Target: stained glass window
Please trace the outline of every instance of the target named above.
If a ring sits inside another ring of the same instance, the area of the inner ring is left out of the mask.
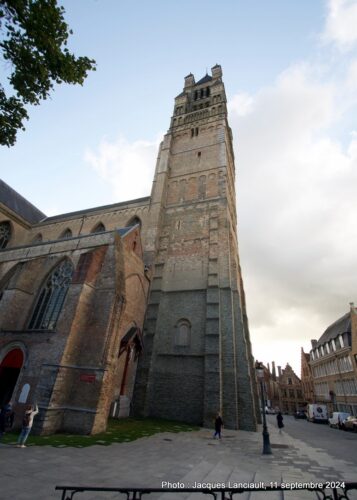
[[[11,226],[9,222],[5,221],[0,223],[0,249],[4,249],[7,245],[10,240],[11,236]]]

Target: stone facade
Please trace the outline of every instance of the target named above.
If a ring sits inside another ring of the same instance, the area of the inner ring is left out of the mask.
[[[122,340],[128,331],[135,327],[135,333],[140,336],[145,313],[149,283],[144,269],[139,227],[135,226],[123,230],[109,231],[38,243],[7,248],[1,252],[2,286],[2,296],[0,302],[0,395],[4,404],[10,397],[16,403],[15,410],[20,419],[26,404],[37,401],[41,409],[40,416],[36,420],[36,430],[44,434],[62,430],[81,433],[99,432],[105,429],[112,402],[119,401],[121,395],[131,398],[137,358],[134,352],[129,364],[119,353],[120,347],[125,353],[130,346],[135,347],[131,338],[128,345],[122,346]],[[34,327],[31,323],[41,288],[53,271],[64,263],[74,268],[62,309],[55,327]],[[124,368],[126,372],[125,391],[120,395]],[[22,358],[19,366],[14,365],[15,353]],[[19,372],[16,381],[12,374]]]
[[[267,407],[275,410],[279,409],[279,383],[276,376],[275,363],[273,360],[272,365],[272,370],[270,367],[269,362],[266,368],[263,364],[264,372],[264,377],[263,381],[264,387],[264,402],[265,400],[264,409]],[[260,385],[259,380],[257,380],[258,386]]]
[[[193,75],[186,76],[184,90],[176,99],[171,125],[160,146],[151,196],[139,199],[46,218],[35,212],[29,221],[30,207],[23,203],[11,208],[6,196],[0,223],[11,220],[12,238],[0,254],[0,283],[3,289],[3,298],[0,303],[6,313],[0,320],[0,362],[11,345],[21,344],[25,359],[14,395],[16,400],[27,375],[33,377],[31,385],[42,408],[42,429],[47,431],[63,427],[77,430],[84,418],[88,422],[86,429],[95,432],[103,428],[110,410],[117,415],[124,373],[132,381],[124,384],[131,391],[134,383],[135,367],[121,366],[130,355],[114,360],[133,324],[140,331],[146,314],[144,329],[144,353],[139,359],[132,410],[135,415],[171,418],[197,424],[211,425],[214,413],[221,411],[227,427],[255,430],[258,406],[244,293],[238,252],[234,157],[231,132],[227,119],[226,99],[221,67],[217,65],[212,68],[212,76],[207,75],[196,83]],[[26,327],[36,295],[45,276],[61,258],[72,259],[75,271],[54,335],[29,333]],[[73,279],[80,274],[81,255],[90,251],[94,254],[89,283]],[[16,264],[22,264],[15,278],[8,279]],[[151,282],[147,308],[146,304],[150,276]],[[137,244],[134,252],[132,246],[132,237]],[[15,230],[15,219],[22,227]],[[117,229],[131,227],[131,231]]]
[[[295,373],[290,365],[287,363],[285,369],[281,370],[281,367],[278,367],[279,379],[278,377],[279,389],[279,407],[282,412],[292,414],[299,410],[304,409],[305,405],[305,402],[303,394],[301,381]]]
[[[232,134],[227,121],[226,99],[220,65],[212,68],[212,76],[207,75],[196,83],[193,75],[186,76],[184,90],[175,100],[175,106],[170,128],[160,148],[151,201],[160,207],[160,230],[157,235],[157,250],[154,261],[153,279],[144,332],[146,355],[140,360],[134,399],[134,411],[141,415],[150,415],[209,425],[216,411],[221,411],[227,428],[256,429],[256,412],[253,395],[255,388],[252,359],[238,251],[234,179],[235,173]],[[184,342],[180,336],[181,324],[186,324],[187,333]]]
[[[303,348],[301,348],[301,379],[303,394],[306,404],[313,403],[315,402],[314,387],[313,377],[310,364],[310,354],[304,352]]]
[[[345,411],[357,416],[357,309],[352,302],[349,311],[327,328],[319,340],[311,340],[312,348],[310,352],[310,365],[314,384],[315,402],[327,405],[330,412],[337,411]]]

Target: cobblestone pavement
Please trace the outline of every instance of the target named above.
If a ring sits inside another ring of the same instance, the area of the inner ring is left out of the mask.
[[[177,483],[185,487],[195,487],[195,483],[203,484],[250,482],[280,483],[340,481],[357,481],[357,465],[351,462],[334,459],[322,449],[313,448],[300,440],[290,437],[285,433],[280,434],[272,427],[270,433],[273,455],[262,455],[262,433],[226,430],[222,440],[212,440],[212,431],[205,429],[187,433],[162,433],[133,442],[84,448],[29,447],[23,450],[12,446],[0,445],[1,463],[1,476],[0,499],[30,500],[60,499],[62,494],[54,489],[56,485],[104,486],[109,487],[146,487],[159,488]],[[237,494],[236,499],[298,499],[317,498],[314,492],[296,491],[252,493]],[[165,493],[159,500],[200,500],[201,495],[178,494],[174,496]],[[75,500],[118,498],[114,495],[84,494],[75,495]],[[348,498],[357,499],[357,491],[350,494]],[[154,495],[150,499],[157,499],[160,495]]]

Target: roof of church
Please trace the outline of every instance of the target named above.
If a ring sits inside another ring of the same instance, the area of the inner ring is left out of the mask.
[[[126,228],[121,228],[117,229],[117,233],[118,232],[120,236],[124,236],[129,232],[135,227],[139,225],[137,224],[133,226],[124,227]]]
[[[198,85],[212,81],[212,77],[210,75],[206,74],[204,77],[197,82],[196,81],[196,85]]]
[[[150,196],[144,197],[132,200],[125,201],[112,204],[86,209],[81,210],[57,215],[49,217],[42,221],[41,222],[45,224],[49,222],[63,218],[69,218],[87,214],[87,213],[104,210],[118,208],[130,204],[138,203],[143,202],[150,200]]]
[[[32,204],[2,180],[0,178],[0,202],[27,221],[31,223],[37,223],[47,216]]]
[[[322,345],[327,342],[336,338],[340,334],[347,332],[351,333],[351,317],[350,312],[348,312],[328,327],[318,341],[316,346]]]

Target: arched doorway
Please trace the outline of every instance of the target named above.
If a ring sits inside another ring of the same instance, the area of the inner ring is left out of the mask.
[[[7,403],[11,400],[13,393],[15,387],[17,382],[20,371],[23,365],[24,357],[22,350],[18,348],[15,348],[8,352],[0,364],[0,404],[1,406]]]

